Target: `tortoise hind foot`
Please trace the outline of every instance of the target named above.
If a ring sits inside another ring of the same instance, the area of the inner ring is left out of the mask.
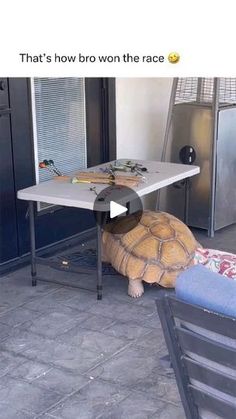
[[[134,298],[136,298],[141,297],[144,292],[144,288],[143,285],[142,280],[136,279],[135,280],[129,279],[128,291],[128,295]]]

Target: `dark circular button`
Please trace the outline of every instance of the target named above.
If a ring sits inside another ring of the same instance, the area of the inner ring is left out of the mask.
[[[196,159],[196,153],[195,149],[191,146],[185,145],[187,146],[182,147],[179,153],[179,158],[181,162],[181,163],[186,164],[193,164]]]
[[[125,186],[117,185],[111,185],[111,186],[104,188],[96,197],[93,210],[96,222],[102,227],[102,229],[110,232],[114,234],[124,234],[136,227],[142,217],[143,209],[142,201],[136,192],[132,189]]]

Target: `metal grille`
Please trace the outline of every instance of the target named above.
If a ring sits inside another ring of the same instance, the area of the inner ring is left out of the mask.
[[[87,167],[86,119],[84,78],[35,78],[31,80],[34,141],[36,183],[40,183],[52,179],[53,174],[45,169],[39,169],[39,162],[45,159],[52,159],[60,171],[65,174]],[[39,210],[46,206],[41,203],[38,207]]]
[[[236,105],[236,78],[221,78],[220,81],[219,95],[220,97],[220,103],[225,104],[232,104]]]
[[[197,95],[197,85],[198,79],[196,78],[179,78],[178,80],[176,93],[175,100],[175,104],[179,103],[194,102],[196,101]]]
[[[178,80],[175,98],[175,104],[188,103],[203,104],[211,106],[213,102],[214,96],[214,78],[179,78]],[[219,97],[219,106],[236,105],[236,78],[220,78]]]
[[[211,103],[213,102],[214,92],[214,79],[212,78],[199,78],[198,81],[198,91],[197,102],[204,103]]]
[[[175,100],[175,104],[180,103],[192,103],[190,102],[199,103],[211,103],[213,100],[213,91],[214,83],[213,78],[179,78],[178,80]]]

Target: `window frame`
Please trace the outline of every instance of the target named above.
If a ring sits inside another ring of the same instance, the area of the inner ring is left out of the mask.
[[[40,174],[38,164],[39,159],[38,154],[38,144],[37,119],[36,97],[35,96],[35,77],[31,77],[29,80],[30,88],[31,106],[32,126],[33,146],[34,162],[35,180],[36,184],[40,184]],[[49,210],[52,211],[62,208],[61,206],[50,204],[45,204],[37,201],[37,211],[38,215],[42,215]],[[85,137],[86,161],[87,165],[85,166],[88,167],[87,143],[87,122],[86,99],[86,93],[85,78],[81,78],[83,79],[84,99],[83,97],[84,102],[84,106],[85,124]],[[57,78],[60,79],[60,77]]]

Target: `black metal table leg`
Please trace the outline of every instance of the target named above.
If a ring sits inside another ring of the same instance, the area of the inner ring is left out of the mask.
[[[103,290],[102,283],[102,257],[101,242],[102,238],[101,229],[101,223],[98,221],[101,221],[101,213],[98,213],[97,216],[97,300],[102,300],[102,288]]]
[[[186,179],[185,180],[185,190],[184,195],[185,193],[184,204],[184,222],[187,226],[188,225],[189,211],[189,203],[190,185],[190,179],[188,178]]]
[[[37,285],[36,270],[36,258],[35,239],[35,229],[34,210],[34,203],[33,201],[29,201],[29,214],[30,234],[30,239],[31,259],[31,272],[32,282],[32,286],[36,286]]]

